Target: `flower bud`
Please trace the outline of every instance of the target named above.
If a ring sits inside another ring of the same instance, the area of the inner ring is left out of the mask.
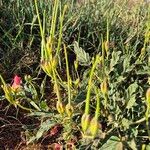
[[[62,115],[64,112],[64,107],[62,103],[62,102],[57,101],[56,107],[58,112]]]
[[[103,82],[101,84],[101,92],[104,94],[102,95],[106,95],[108,92],[107,79],[105,78]]]
[[[92,136],[95,137],[97,135],[98,131],[99,124],[97,119],[94,117],[93,117],[90,123],[90,131]]]
[[[22,82],[21,77],[20,77],[16,75],[15,76],[13,80],[13,83],[11,87],[12,87],[12,90],[17,91],[21,89],[21,84]]]
[[[73,113],[74,109],[73,108],[70,104],[67,104],[66,107],[66,115],[67,113],[68,117],[71,117]]]
[[[83,114],[83,115],[81,119],[81,124],[83,132],[84,132],[88,129],[90,122],[90,115],[88,114]]]
[[[150,88],[148,88],[146,94],[146,100],[150,106]]]

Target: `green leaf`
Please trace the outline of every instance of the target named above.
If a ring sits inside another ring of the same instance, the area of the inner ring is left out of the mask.
[[[135,103],[136,99],[136,93],[135,93],[138,87],[138,85],[136,82],[132,84],[128,87],[127,92],[127,99],[128,99],[126,108],[128,109],[132,108]]]
[[[28,115],[29,116],[39,117],[43,118],[46,117],[44,118],[49,117],[54,117],[54,114],[52,113],[41,112],[40,110],[40,112],[36,111],[37,112],[33,112]],[[56,116],[56,115],[55,114],[55,116]]]
[[[3,85],[4,85],[5,87],[6,83],[1,75],[0,74],[0,79]]]
[[[135,141],[135,139],[132,139],[129,143],[130,148],[133,150],[137,150],[137,145]]]
[[[146,145],[146,150],[150,150],[150,145]]]
[[[128,100],[126,108],[129,109],[133,107],[135,103],[136,99],[135,95],[133,96]]]
[[[112,53],[112,57],[110,63],[110,72],[114,70],[114,66],[117,65],[120,58],[121,51],[116,51],[118,52],[114,51]]]
[[[40,92],[42,96],[41,95],[41,99],[42,99],[45,93],[46,81],[47,76],[45,76],[41,84],[40,88]]]
[[[45,111],[48,111],[49,109],[48,105],[47,105],[46,101],[41,101],[40,104],[40,108]]]
[[[77,59],[78,60],[80,65],[85,66],[89,66],[91,62],[90,63],[90,58],[89,54],[84,51],[80,46],[79,48],[78,42],[75,41],[74,44],[74,51],[76,55]]]
[[[101,150],[123,150],[123,146],[122,141],[121,143],[119,138],[115,136],[111,136],[108,140],[100,149]]]
[[[33,107],[39,111],[41,111],[41,110],[34,101],[31,101],[30,103]]]
[[[128,55],[124,56],[123,67],[124,72],[126,72],[126,71],[130,66],[130,60],[129,56],[127,57],[126,57]]]
[[[128,55],[125,55],[123,58],[123,72],[131,72],[129,71],[133,70],[134,66],[133,64],[130,64],[130,61],[132,56]]]
[[[128,119],[124,118],[122,120],[122,124],[125,129],[128,129],[130,124],[130,121]]]
[[[138,86],[137,82],[135,82],[129,86],[127,90],[127,94],[129,94],[126,96],[130,96],[129,97],[133,95],[136,91],[138,87]]]
[[[47,132],[51,127],[55,125],[55,122],[52,122],[51,120],[47,120],[41,124],[39,129],[36,135],[30,138],[31,139],[27,142],[28,144],[32,142],[41,138],[45,132]]]

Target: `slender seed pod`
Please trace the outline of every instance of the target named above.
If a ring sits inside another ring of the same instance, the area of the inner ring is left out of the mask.
[[[150,136],[149,123],[149,118],[150,104],[150,88],[148,88],[146,92],[146,96],[147,108],[145,115],[146,122],[146,126],[148,134],[149,139],[150,141]]]
[[[108,96],[107,98],[108,94],[108,90],[107,79],[105,78],[101,84],[101,91],[103,95],[104,99],[104,104],[105,110],[107,106],[107,102]]]
[[[58,112],[62,115],[63,113],[64,115],[64,107],[62,103],[63,102],[57,101],[56,107]]]
[[[66,110],[65,108],[66,112],[66,115],[67,113],[68,117],[71,117],[74,111],[73,106],[68,103],[66,106]]]
[[[74,61],[74,65],[76,72],[78,68],[79,63],[78,65],[78,61],[77,59]]]
[[[90,123],[90,129],[89,127],[92,136],[95,137],[97,135],[99,126],[98,119],[100,115],[100,102],[99,91],[95,86],[94,90],[95,88],[96,98],[96,102],[97,100],[96,106],[95,115],[92,119]]]
[[[45,50],[49,58],[50,57],[52,56],[52,46],[53,42],[51,37],[48,37],[46,45],[46,50]]]
[[[101,84],[101,91],[103,95],[105,95],[109,92],[108,91],[107,79],[105,78],[103,82]]]
[[[93,117],[90,123],[90,128],[89,128],[92,136],[95,137],[97,135],[98,131],[99,125],[98,121],[96,117]]]
[[[150,104],[150,88],[148,88],[146,94],[146,100],[149,106]]]
[[[146,50],[144,46],[141,50],[141,52],[139,58],[143,59],[144,56],[146,52]]]
[[[108,56],[109,44],[109,42],[107,41],[105,41],[104,45],[107,56]]]
[[[57,65],[57,61],[56,57],[53,57],[51,64],[52,69],[56,69]]]
[[[86,131],[88,128],[90,124],[90,115],[88,114],[83,114],[83,115],[81,119],[81,124],[83,132],[87,132]]]

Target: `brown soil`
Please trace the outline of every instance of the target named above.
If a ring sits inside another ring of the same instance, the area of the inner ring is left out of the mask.
[[[57,124],[50,129],[38,142],[33,144],[27,145],[27,137],[26,131],[28,131],[24,129],[23,126],[32,128],[33,129],[38,128],[40,124],[39,125],[40,121],[37,119],[32,117],[27,116],[28,113],[25,111],[21,109],[19,110],[15,108],[15,107],[11,105],[10,107],[7,102],[8,101],[2,101],[4,102],[0,102],[0,150],[51,150],[55,149],[54,147],[54,143],[58,143],[58,139],[63,128],[62,125],[58,124]]]
[[[0,102],[0,150],[12,150],[17,149],[18,145],[25,145],[26,143],[26,136],[25,138],[23,134],[25,130],[24,128],[23,130],[23,126],[28,126],[32,125],[32,128],[34,128],[38,126],[39,125],[39,121],[36,119],[31,117],[27,117],[27,112],[21,110],[17,110],[15,107],[11,106],[10,107],[6,101],[3,102]]]

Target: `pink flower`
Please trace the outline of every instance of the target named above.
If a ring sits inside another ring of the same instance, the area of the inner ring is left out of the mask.
[[[13,80],[12,86],[11,86],[14,91],[15,89],[15,91],[21,88],[21,84],[22,82],[21,77],[20,77],[16,75],[15,76]]]

